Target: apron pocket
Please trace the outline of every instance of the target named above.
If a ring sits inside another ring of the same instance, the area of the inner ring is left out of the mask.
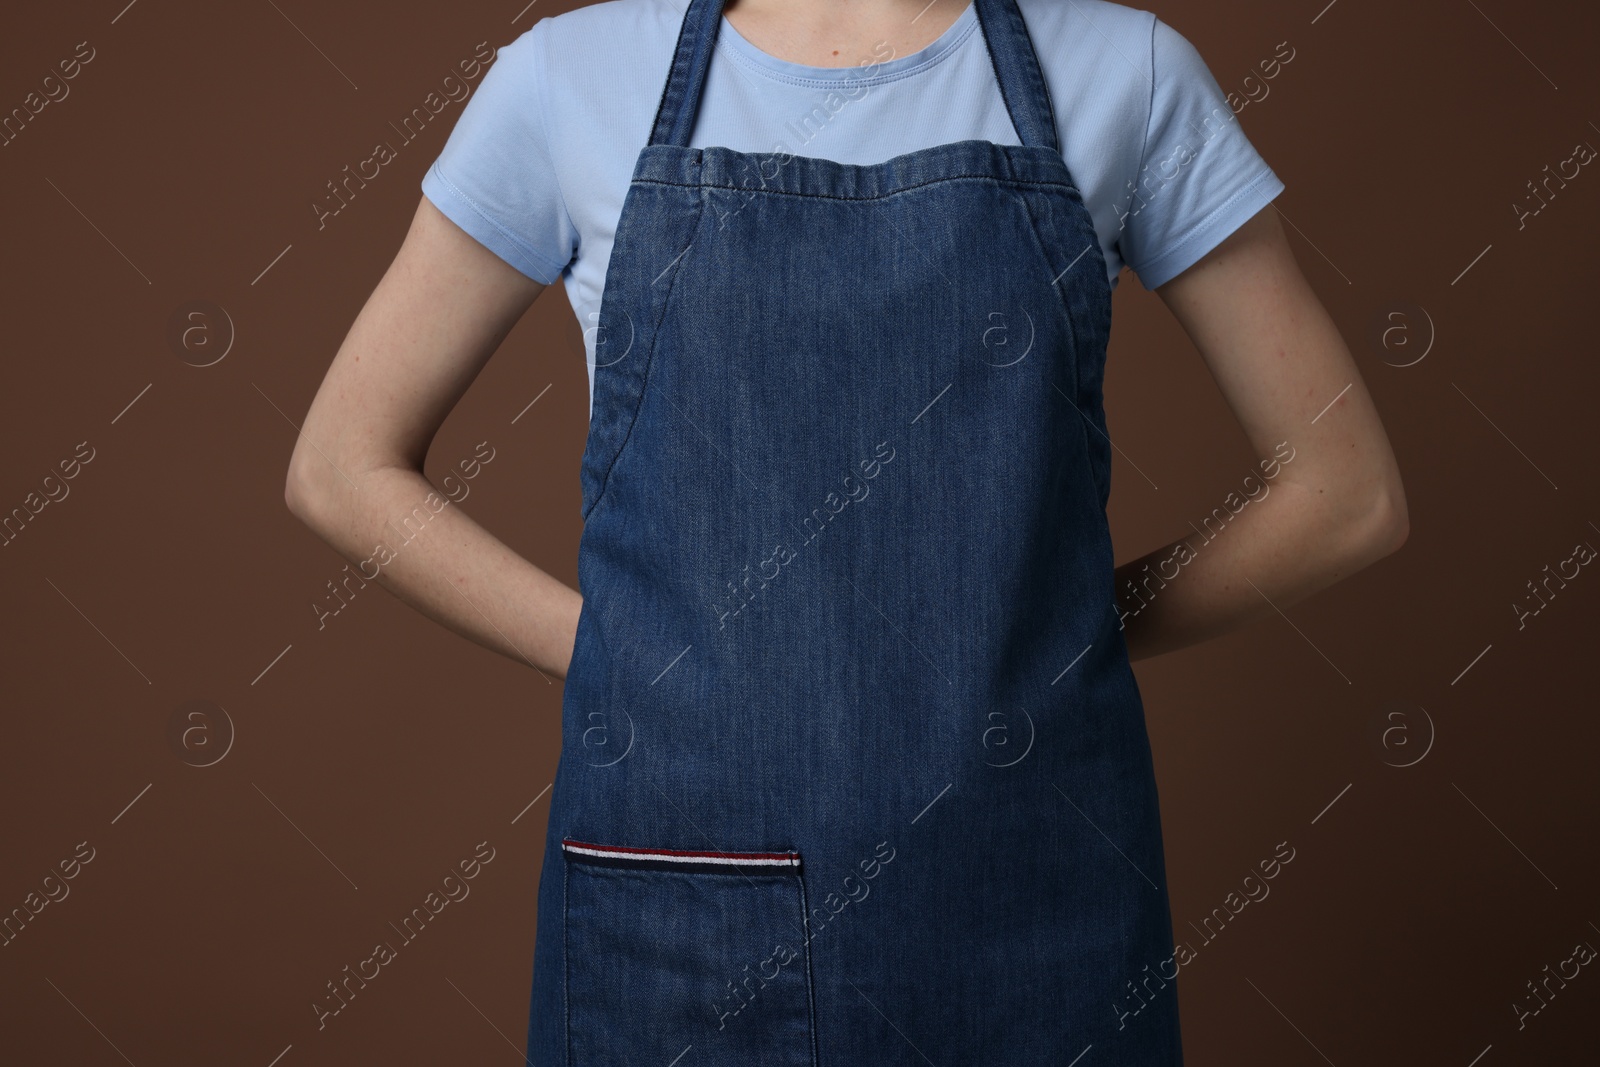
[[[804,930],[805,900],[798,852],[711,852],[605,845],[566,838],[562,840],[565,882],[565,936],[568,1067],[616,1067],[623,1064],[672,1064],[687,1051],[694,1067],[813,1067],[811,983]]]

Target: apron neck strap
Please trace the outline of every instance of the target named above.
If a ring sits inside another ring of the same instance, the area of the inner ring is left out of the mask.
[[[1009,116],[1023,145],[1036,145],[1059,151],[1050,97],[1025,24],[1015,0],[972,0],[980,27]],[[724,0],[691,0],[680,28],[672,64],[662,92],[649,144],[686,146],[691,136],[724,7]]]

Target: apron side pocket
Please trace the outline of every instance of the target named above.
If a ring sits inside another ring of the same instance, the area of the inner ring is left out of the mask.
[[[565,911],[568,1067],[670,1062],[691,1048],[696,1067],[812,1067],[814,1058],[800,857],[796,851],[711,852],[610,845],[564,838],[562,843],[567,889]]]

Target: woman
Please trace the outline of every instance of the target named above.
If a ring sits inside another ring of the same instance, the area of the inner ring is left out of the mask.
[[[542,287],[561,276],[591,340],[591,425],[582,464],[581,597],[450,508],[443,529],[383,572],[393,592],[459,633],[565,679],[563,735],[540,885],[528,1056],[538,1064],[1074,1063],[1181,1064],[1173,950],[1156,792],[1132,659],[1201,641],[1294,602],[1398,548],[1408,529],[1400,480],[1382,428],[1341,338],[1299,271],[1269,202],[1283,186],[1249,146],[1193,48],[1147,12],[1093,0],[738,0],[615,0],[544,20],[505,51],[434,165],[405,245],[352,328],[313,404],[287,485],[290,507],[345,555],[363,554],[387,518],[431,490],[419,472],[432,432]],[[1115,569],[1104,514],[1112,455],[1100,394],[1113,284],[1127,263],[1189,331],[1279,491],[1270,506],[1230,509],[1230,536],[1201,548],[1179,541]]]

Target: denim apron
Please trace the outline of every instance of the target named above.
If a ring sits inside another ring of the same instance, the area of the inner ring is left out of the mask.
[[[1112,301],[1096,230],[1059,150],[1049,95],[1016,0],[973,0],[999,88],[1021,145],[958,140],[868,165],[689,145],[723,2],[690,0],[649,141],[639,155],[619,220],[599,313],[593,411],[581,467],[580,616],[563,701],[562,739],[539,889],[528,1058],[539,1067],[795,1067],[1155,1065],[1181,1065],[1174,958],[1156,791],[1142,705],[1118,620],[1107,519],[1110,451],[1100,396]]]

